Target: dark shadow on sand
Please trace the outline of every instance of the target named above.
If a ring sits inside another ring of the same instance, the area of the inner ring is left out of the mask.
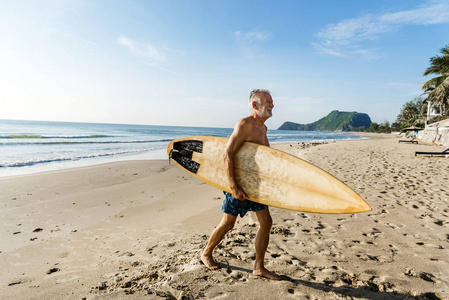
[[[359,287],[354,287],[347,285],[336,287],[324,283],[310,282],[299,279],[294,279],[284,275],[280,275],[282,281],[288,281],[298,286],[304,286],[328,293],[332,292],[344,296],[348,296],[357,299],[384,300],[435,300],[440,298],[433,293],[426,293],[415,296],[403,293],[382,291],[376,290],[376,287],[365,286]],[[218,263],[221,268],[229,273],[235,270],[252,274],[253,270],[232,265],[225,263]],[[270,279],[259,277],[265,280],[270,281]],[[290,291],[294,294],[294,290]]]
[[[355,298],[377,300],[406,300],[408,299],[413,300],[440,299],[433,293],[426,293],[419,295],[415,296],[408,294],[393,292],[381,291],[375,290],[375,287],[364,286],[362,287],[354,287],[346,285],[347,286],[334,287],[330,285],[323,283],[314,282],[310,282],[299,279],[293,279],[287,276],[282,275],[282,280],[288,281],[293,283],[298,286],[300,285],[304,286],[325,292],[332,292],[343,296],[347,296]]]
[[[217,263],[220,267],[220,268],[224,270],[229,270],[226,272],[230,273],[232,273],[228,271],[239,271],[252,274],[253,270],[251,269],[244,268],[236,266],[231,265],[227,263],[217,262]]]

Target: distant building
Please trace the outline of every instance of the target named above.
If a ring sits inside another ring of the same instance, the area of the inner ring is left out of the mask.
[[[428,106],[427,119],[425,126],[425,130],[419,131],[418,138],[432,144],[444,146],[449,147],[449,117],[445,115],[444,107],[439,105],[432,105],[429,100]]]
[[[437,104],[433,104],[433,102],[432,101],[428,101],[427,117],[427,121],[428,120],[434,117],[441,116],[442,116],[443,111],[442,113],[441,109],[442,110],[441,106]]]
[[[443,117],[445,113],[444,108],[441,104],[435,104],[431,101],[427,101],[428,105],[426,120],[425,125],[426,123],[426,130],[428,126],[428,125],[447,119],[447,117]]]

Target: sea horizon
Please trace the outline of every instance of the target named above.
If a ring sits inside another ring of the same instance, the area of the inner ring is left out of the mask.
[[[111,162],[131,160],[157,160],[168,159],[165,149],[169,141],[182,137],[193,136],[210,136],[229,137],[234,128],[211,127],[155,125],[71,122],[61,121],[15,120],[0,119],[0,177],[30,174],[42,172],[88,166]],[[360,137],[350,136],[346,133],[338,132],[278,130],[268,129],[268,137],[271,144],[339,140],[360,139]]]

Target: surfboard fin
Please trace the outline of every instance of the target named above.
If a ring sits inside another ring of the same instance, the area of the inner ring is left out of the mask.
[[[196,174],[199,168],[200,164],[192,160],[193,152],[202,153],[203,145],[202,141],[190,140],[176,142],[173,144],[173,148],[170,152],[170,157],[178,163],[184,168],[190,172]]]

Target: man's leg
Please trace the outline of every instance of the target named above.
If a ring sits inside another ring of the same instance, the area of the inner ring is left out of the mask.
[[[234,216],[224,213],[222,219],[218,226],[215,228],[210,237],[205,249],[202,254],[201,257],[202,262],[211,270],[215,270],[219,269],[219,267],[214,260],[212,256],[213,251],[215,248],[221,241],[227,232],[233,228],[236,220],[238,216]]]
[[[270,279],[280,280],[281,278],[277,275],[265,269],[264,264],[264,259],[266,251],[268,246],[270,233],[272,224],[272,219],[268,209],[264,209],[259,211],[255,212],[259,222],[260,226],[256,235],[255,243],[256,257],[254,270],[253,275],[266,277]]]

